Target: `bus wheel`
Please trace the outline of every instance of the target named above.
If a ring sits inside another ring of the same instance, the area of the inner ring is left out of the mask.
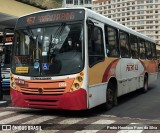
[[[105,109],[108,110],[112,108],[114,104],[114,89],[112,83],[109,83],[107,88],[106,97]]]
[[[146,74],[144,77],[144,85],[142,90],[144,93],[148,91],[148,78]]]

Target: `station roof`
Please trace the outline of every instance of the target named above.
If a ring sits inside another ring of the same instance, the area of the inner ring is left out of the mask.
[[[17,1],[15,0],[0,0],[0,32],[2,32],[3,28],[10,27],[14,27],[16,22],[19,17],[30,13],[36,12],[41,10],[43,10],[36,7],[31,6]]]

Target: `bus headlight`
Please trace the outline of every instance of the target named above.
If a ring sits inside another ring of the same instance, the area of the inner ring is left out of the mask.
[[[70,89],[70,93],[71,92],[75,91],[81,88],[83,84],[84,78],[84,73],[83,72],[79,72],[81,73],[77,74],[77,76],[76,76],[72,85]]]
[[[78,79],[77,80],[80,82],[84,81],[82,80],[84,79],[80,76],[76,78]]]
[[[10,87],[16,90],[16,87],[14,79],[11,74],[10,77]]]
[[[74,85],[76,89],[79,89],[80,85],[77,83],[74,84]]]
[[[14,81],[11,81],[10,84],[11,88],[15,89],[16,91],[16,86]]]

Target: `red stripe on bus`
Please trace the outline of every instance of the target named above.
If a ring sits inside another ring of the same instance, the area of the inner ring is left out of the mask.
[[[109,66],[107,67],[103,76],[102,83],[105,82],[107,82],[109,77],[109,73],[111,69],[111,67],[112,67],[114,63],[118,63],[119,59],[115,59],[115,60],[111,62]]]

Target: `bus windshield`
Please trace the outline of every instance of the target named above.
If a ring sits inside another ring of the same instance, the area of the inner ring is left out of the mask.
[[[27,76],[52,76],[72,74],[80,72],[83,68],[83,25],[80,23],[72,24],[60,23],[59,25],[34,28],[28,27],[24,29],[20,29],[15,31],[15,36],[13,50],[14,50],[12,58],[12,65],[11,69],[12,73]]]

